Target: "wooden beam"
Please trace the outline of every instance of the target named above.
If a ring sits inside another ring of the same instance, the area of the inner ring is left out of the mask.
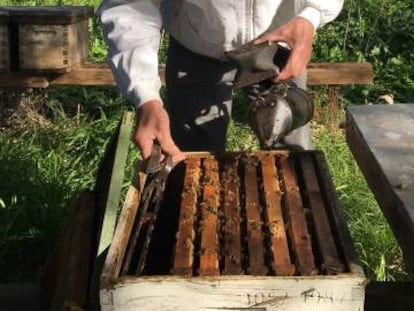
[[[308,79],[307,83],[309,86],[320,85],[337,85],[360,84],[368,84],[373,83],[373,79],[374,75],[372,65],[366,62],[362,63],[350,62],[345,63],[312,63],[308,64]]]
[[[57,75],[55,74],[49,76],[49,80],[51,85],[112,85],[116,84],[114,79],[112,73],[111,69],[105,64],[89,64],[83,64],[72,68],[69,72],[62,74]]]
[[[15,89],[38,88],[45,88],[49,86],[49,80],[44,76],[25,73],[19,72],[10,72],[8,73],[0,73],[0,89]]]
[[[116,85],[111,70],[106,64],[97,64],[85,63],[77,66],[72,67],[70,71],[66,73],[29,72],[24,71],[8,73],[0,73],[0,88],[7,87],[14,87],[18,88],[27,87],[44,88],[49,85]],[[308,74],[308,86],[321,85],[337,85],[360,84],[368,84],[373,82],[374,75],[371,63],[349,63],[310,63],[307,68]],[[162,83],[165,84],[165,66],[159,66],[159,72]]]

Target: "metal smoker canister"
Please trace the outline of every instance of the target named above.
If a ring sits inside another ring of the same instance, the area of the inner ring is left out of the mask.
[[[258,138],[262,149],[270,149],[275,148],[281,139],[292,131],[304,125],[309,122],[313,115],[313,106],[311,98],[306,91],[298,87],[293,83],[282,83],[273,85],[270,89],[258,96],[251,106],[249,113],[249,124]]]

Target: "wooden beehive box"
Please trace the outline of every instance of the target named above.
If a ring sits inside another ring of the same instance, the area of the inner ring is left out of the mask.
[[[9,15],[8,11],[0,10],[0,72],[3,71],[8,71],[10,68],[10,56],[9,35],[9,31],[8,27],[9,19]]]
[[[85,60],[88,54],[88,18],[93,15],[93,8],[88,6],[70,6],[48,7],[8,7],[7,9],[10,13],[10,17],[13,23],[18,25],[18,57],[19,69],[26,70],[67,71],[73,66]]]
[[[208,153],[190,154],[188,159],[174,168],[169,177],[160,209],[149,244],[144,242],[148,227],[144,221],[140,235],[136,235],[134,222],[139,208],[139,199],[144,177],[140,174],[136,187],[130,186],[106,260],[101,277],[100,303],[102,311],[147,310],[306,310],[363,311],[365,279],[353,247],[322,153],[314,152],[261,151],[247,154],[237,153],[214,155]],[[150,210],[143,219],[152,219]]]

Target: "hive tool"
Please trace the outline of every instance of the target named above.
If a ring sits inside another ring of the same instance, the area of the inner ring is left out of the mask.
[[[154,141],[154,143],[150,157],[146,161],[143,170],[146,175],[145,183],[142,191],[138,205],[138,210],[131,236],[131,241],[128,247],[124,267],[129,267],[135,247],[137,246],[138,240],[142,241],[141,251],[137,261],[136,274],[140,275],[144,269],[146,256],[148,252],[151,238],[159,212],[163,197],[164,192],[169,174],[173,167],[173,161],[170,155],[165,156],[162,162],[162,151],[160,145]]]

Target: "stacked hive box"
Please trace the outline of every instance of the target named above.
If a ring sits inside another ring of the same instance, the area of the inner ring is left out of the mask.
[[[186,161],[175,168],[170,175],[153,232],[149,234],[150,222],[154,217],[149,209],[138,227],[138,220],[134,221],[139,205],[139,191],[132,187],[128,193],[106,261],[101,279],[101,306],[103,310],[218,310],[337,310],[358,311],[363,310],[364,292],[364,276],[353,248],[322,153],[316,152],[285,152],[281,151],[213,155],[207,153],[190,155]]]
[[[8,27],[9,19],[9,15],[8,11],[0,10],[0,72],[3,71],[8,71],[10,68],[10,56],[9,35],[9,31]]]
[[[18,42],[16,43],[18,51],[14,57],[18,57],[16,69],[29,70],[64,71],[70,70],[70,67],[83,61],[87,58],[88,50],[88,18],[93,15],[93,7],[60,6],[62,7],[4,7],[9,12],[11,23],[17,25],[18,33]]]

